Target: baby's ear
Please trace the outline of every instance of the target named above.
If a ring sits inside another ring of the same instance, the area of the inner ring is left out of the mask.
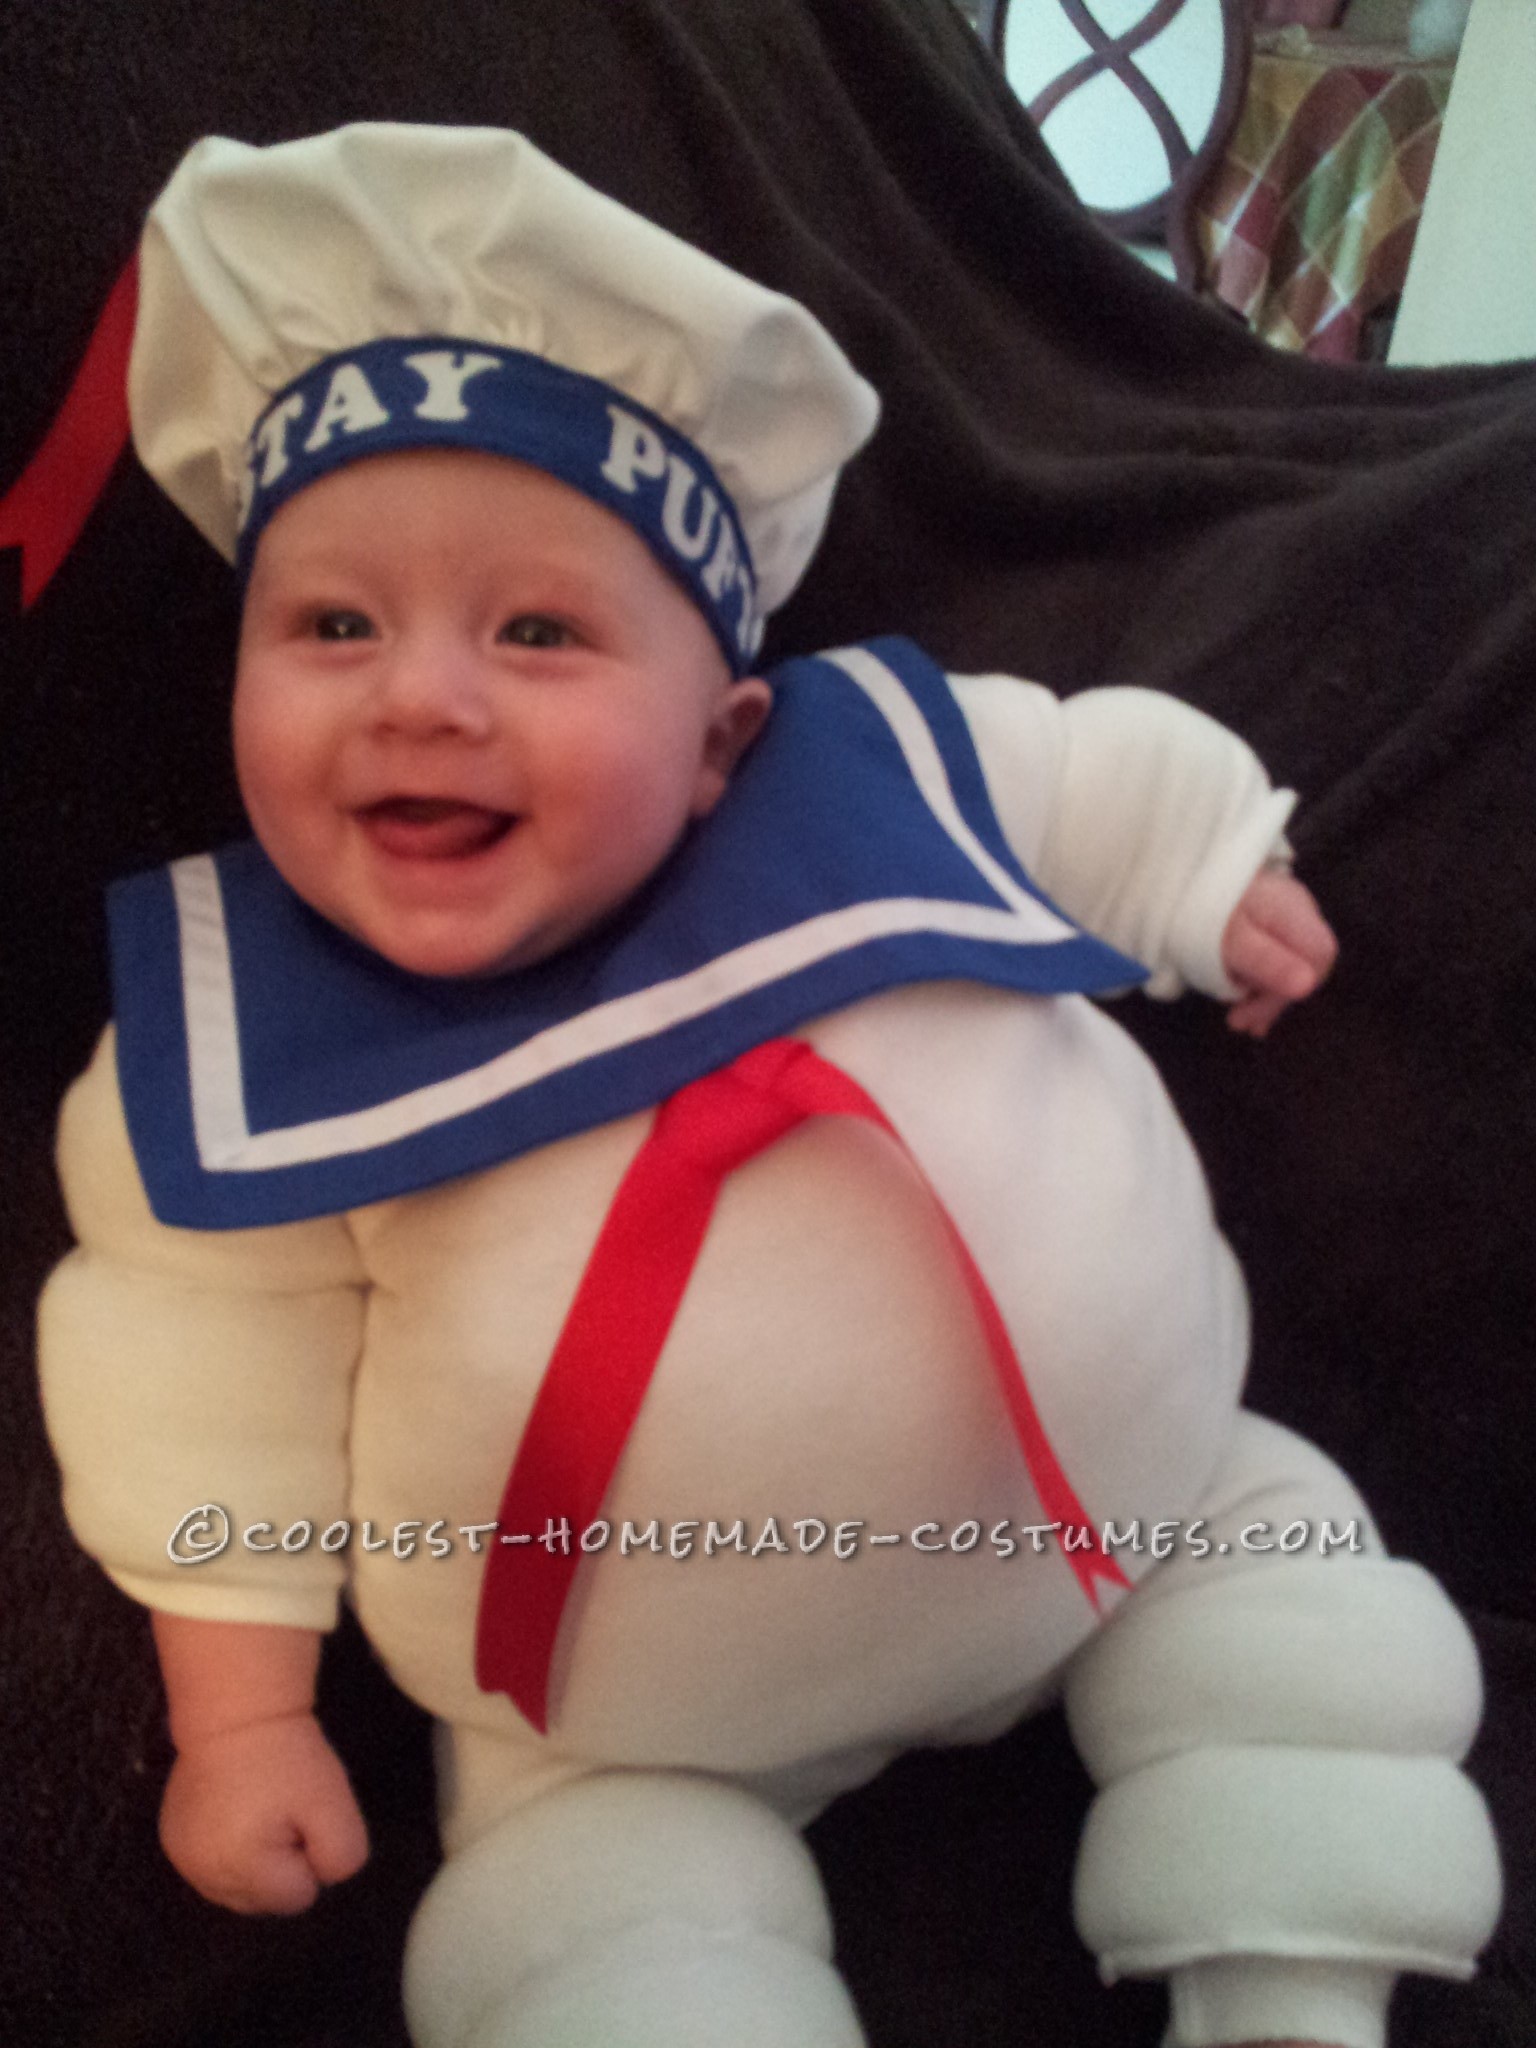
[[[714,808],[725,791],[735,767],[760,732],[772,708],[773,691],[762,677],[752,676],[727,684],[706,729],[700,773],[691,815],[701,818]]]

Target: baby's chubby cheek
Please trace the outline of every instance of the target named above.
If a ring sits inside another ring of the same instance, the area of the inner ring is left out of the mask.
[[[284,734],[263,719],[243,725],[237,719],[235,755],[237,782],[251,830],[269,858],[299,894],[310,900],[341,853],[342,814],[324,794],[312,765]]]
[[[237,782],[248,813],[280,826],[300,805],[317,797],[330,752],[322,732],[316,730],[313,709],[301,693],[287,685],[272,663],[247,657],[243,649],[237,665],[231,712],[231,734]]]

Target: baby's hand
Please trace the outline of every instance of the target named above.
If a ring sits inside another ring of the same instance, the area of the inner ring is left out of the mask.
[[[1268,868],[1257,875],[1232,913],[1222,939],[1222,962],[1228,977],[1244,991],[1228,1010],[1229,1027],[1262,1039],[1286,1006],[1313,993],[1331,971],[1338,953],[1338,943],[1309,891],[1288,872]]]
[[[355,1875],[369,1855],[366,1827],[342,1765],[311,1713],[292,1713],[202,1737],[182,1748],[172,1769],[161,1808],[160,1835],[164,1851],[181,1875],[210,1901],[246,1913],[298,1913],[313,1903],[321,1887]]]

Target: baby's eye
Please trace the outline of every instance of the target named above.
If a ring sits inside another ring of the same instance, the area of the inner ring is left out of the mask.
[[[570,629],[559,621],[546,615],[528,614],[511,618],[499,630],[497,637],[499,642],[532,649],[553,649],[571,645],[574,637]]]
[[[368,616],[360,612],[344,608],[328,608],[315,613],[312,620],[312,630],[317,639],[327,642],[346,642],[367,639],[374,635],[375,628]]]

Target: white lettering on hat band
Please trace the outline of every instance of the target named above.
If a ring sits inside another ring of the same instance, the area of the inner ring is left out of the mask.
[[[700,560],[708,549],[719,506],[716,494],[706,486],[702,487],[700,512],[695,532],[687,531],[687,509],[690,497],[700,482],[694,471],[679,455],[671,454],[668,460],[668,476],[662,516],[662,526],[667,538],[680,557],[689,561]]]
[[[365,373],[355,362],[341,362],[333,372],[329,386],[310,433],[303,444],[305,453],[316,453],[328,445],[338,427],[349,435],[364,433],[388,423],[391,416],[379,401]]]
[[[661,436],[634,415],[611,403],[607,408],[612,424],[609,453],[599,473],[627,494],[634,494],[640,476],[659,479],[666,474],[668,451]]]
[[[690,562],[701,561],[708,552],[712,535],[716,535],[714,550],[699,579],[713,602],[720,607],[734,590],[741,605],[737,642],[747,653],[754,650],[759,629],[753,615],[754,592],[750,573],[740,554],[729,519],[721,515],[718,497],[708,486],[702,486],[698,524],[690,534],[687,525],[688,504],[701,479],[681,455],[669,451],[661,436],[643,421],[616,404],[607,407],[612,424],[609,451],[600,474],[628,495],[636,495],[641,481],[667,479],[661,521],[666,538],[679,557]]]
[[[263,468],[259,480],[259,488],[266,489],[282,476],[289,466],[286,444],[287,428],[303,414],[304,402],[302,394],[293,393],[280,404],[274,407],[256,427],[253,437],[253,456],[260,455],[263,459]]]
[[[414,409],[414,417],[431,421],[459,421],[470,417],[462,397],[463,386],[473,377],[502,366],[498,357],[478,352],[460,353],[448,350],[421,352],[405,357],[404,363],[419,374],[428,387],[425,398]]]
[[[242,531],[255,500],[272,491],[274,503],[315,472],[352,458],[343,448],[329,454],[338,436],[363,437],[393,427],[385,446],[411,445],[407,420],[456,424],[472,420],[474,401],[465,402],[470,381],[508,366],[505,356],[474,348],[434,347],[403,354],[403,344],[371,344],[362,361],[352,357],[322,359],[289,394],[274,403],[252,430],[239,510]],[[761,634],[752,575],[728,499],[710,483],[703,457],[692,463],[660,427],[617,403],[607,403],[608,450],[597,474],[635,505],[629,516],[683,568],[720,631],[729,633],[741,653],[751,655]],[[498,399],[487,392],[484,446],[497,450]],[[420,396],[402,389],[390,366],[409,369],[422,387]],[[551,471],[583,487],[577,468],[555,461]],[[323,381],[323,396],[305,420]],[[526,402],[514,386],[513,407]],[[510,454],[523,444],[515,440],[504,448]],[[736,611],[734,629],[725,614]],[[381,368],[373,358],[382,348]]]

